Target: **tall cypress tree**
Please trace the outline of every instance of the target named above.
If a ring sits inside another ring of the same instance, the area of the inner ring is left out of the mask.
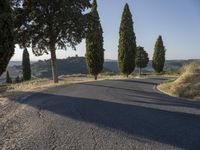
[[[25,47],[23,54],[22,66],[23,74],[23,80],[26,81],[30,80],[31,78],[31,70],[30,61],[29,54],[26,48]]]
[[[162,72],[165,64],[165,54],[166,52],[165,47],[163,43],[162,36],[159,36],[157,40],[155,45],[153,58],[152,65],[153,69],[154,67],[155,72],[159,73]]]
[[[104,58],[103,37],[103,32],[102,27],[100,22],[100,18],[97,9],[97,4],[96,0],[94,0],[92,7],[91,13],[90,14],[90,18],[88,28],[88,33],[86,39],[86,55],[87,65],[89,73],[93,75],[96,81],[98,75],[103,69]]]
[[[12,83],[12,80],[10,76],[8,70],[6,73],[6,83],[10,83],[8,84]]]
[[[132,15],[130,11],[129,6],[127,3],[124,8],[124,13],[123,11],[122,18],[120,28],[120,33],[119,31],[120,37],[119,41],[118,54],[119,68],[121,72],[127,75],[127,76],[133,72],[135,68],[135,57],[137,48],[136,45],[136,39],[133,27],[133,24]]]
[[[141,69],[147,67],[148,63],[149,63],[149,59],[148,54],[144,49],[144,48],[139,46],[138,48],[137,46],[136,60],[136,65],[139,69],[139,75],[141,75]]]
[[[13,25],[13,21],[11,9],[10,4],[10,0],[1,0],[0,3],[0,75],[2,75],[3,71],[4,73],[10,60],[14,53],[14,42]]]

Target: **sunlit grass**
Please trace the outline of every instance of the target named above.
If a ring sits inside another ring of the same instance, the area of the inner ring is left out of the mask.
[[[169,82],[161,84],[159,87],[159,89],[168,93],[172,95],[178,96],[181,97],[196,99],[200,100],[200,61],[197,61],[192,63],[188,65],[187,65],[182,68],[182,72],[179,78],[173,82]]]

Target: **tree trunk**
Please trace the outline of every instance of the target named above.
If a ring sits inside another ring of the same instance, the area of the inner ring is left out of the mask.
[[[58,83],[57,69],[56,64],[56,53],[55,44],[51,44],[50,48],[51,56],[51,60],[52,74],[52,78],[54,82],[54,83]]]
[[[97,75],[94,75],[94,79],[97,80]]]
[[[141,76],[141,67],[139,67],[139,76]]]

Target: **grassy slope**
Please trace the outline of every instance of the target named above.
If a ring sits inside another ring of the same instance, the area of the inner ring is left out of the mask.
[[[169,93],[169,94],[181,97],[190,98],[198,100],[200,100],[200,61],[197,61],[183,67],[182,72],[182,73],[178,79],[172,82],[169,82],[161,84],[158,88],[162,91]]]

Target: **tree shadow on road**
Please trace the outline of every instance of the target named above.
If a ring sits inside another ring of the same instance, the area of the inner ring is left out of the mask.
[[[102,128],[113,130],[117,130],[131,135],[140,137],[149,140],[157,141],[158,142],[171,145],[176,146],[180,148],[191,150],[200,150],[200,116],[198,115],[177,112],[173,112],[138,106],[118,103],[95,99],[92,99],[80,97],[74,97],[58,95],[51,94],[45,93],[38,93],[33,95],[27,99],[22,101],[14,100],[19,103],[26,104],[41,110],[64,116],[67,118],[71,118],[75,120],[94,124]]]
[[[96,87],[109,88],[113,90],[119,90],[125,91],[130,93],[128,94],[127,94],[124,92],[121,93],[121,96],[128,96],[134,98],[145,99],[149,99],[153,101],[154,102],[146,102],[146,104],[154,104],[166,106],[166,105],[171,106],[182,107],[186,107],[191,108],[200,109],[200,102],[194,101],[192,101],[186,100],[182,98],[178,98],[166,95],[159,92],[152,91],[138,90],[125,87],[121,87],[106,85],[99,84],[95,83],[96,84],[90,83],[81,83],[81,85],[93,86]],[[139,83],[143,83],[147,84],[144,86],[146,86],[150,83],[148,83],[141,81],[137,81]],[[152,89],[153,86],[152,85],[157,85],[153,83],[152,82],[150,89]],[[145,101],[138,100],[140,101],[137,102],[144,102],[145,104]],[[133,102],[136,100],[129,100]],[[131,81],[131,82],[135,82],[136,81]],[[134,94],[129,94],[132,93]],[[128,80],[127,82],[129,82]],[[136,95],[137,94],[139,95]]]

